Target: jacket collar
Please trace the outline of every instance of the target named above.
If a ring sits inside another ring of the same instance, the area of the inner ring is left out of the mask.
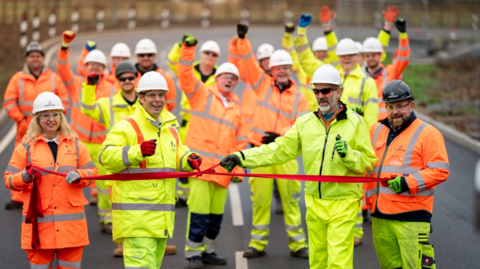
[[[39,134],[36,138],[35,140],[36,142],[41,141],[46,142],[46,139],[43,134]],[[67,138],[60,133],[58,137],[58,140],[57,141],[59,145],[63,140],[67,140]]]
[[[356,64],[356,66],[350,73],[349,72],[347,77],[353,76],[359,78],[363,77],[364,75],[360,66],[361,65]],[[343,69],[341,67],[339,71],[339,72],[342,78],[345,79],[345,73]]]
[[[33,77],[33,75],[28,67],[26,63],[25,63],[22,70],[22,73]],[[41,71],[41,72],[39,76],[39,77],[48,70],[48,66],[47,68],[44,64]]]
[[[335,119],[338,121],[345,120],[349,117],[347,117],[347,112],[348,108],[347,108],[346,104],[345,104],[339,100],[338,100],[340,107],[334,115],[330,120],[330,121],[326,123],[327,128]],[[325,121],[321,115],[320,109],[316,109],[318,110],[313,113],[317,116],[317,118],[325,123]]]
[[[380,122],[382,124],[388,128],[392,132],[396,132],[400,133],[411,125],[415,120],[417,118],[414,112],[413,110],[408,120],[404,122],[399,130],[394,130],[393,128],[388,121],[388,118],[386,118]]]
[[[151,69],[144,72],[142,71],[141,70],[138,62],[137,64],[136,62],[135,67],[140,74],[140,76],[143,76],[146,72],[153,71],[157,71],[158,73],[158,70],[162,71],[162,69],[158,67],[158,66],[155,62],[153,65]]]
[[[162,125],[167,122],[174,121],[177,119],[176,117],[165,108],[162,111],[160,115],[160,123],[157,123],[155,119],[149,114],[146,111],[140,103],[139,104],[134,112],[134,116],[135,115],[141,119],[144,119],[149,122],[154,126],[159,129],[161,129],[161,125]]]
[[[368,66],[366,66],[364,70],[365,70],[365,74],[373,78],[375,78],[379,76],[382,72],[384,68],[384,66],[381,62],[380,67],[380,68],[372,74],[370,74],[368,70]]]

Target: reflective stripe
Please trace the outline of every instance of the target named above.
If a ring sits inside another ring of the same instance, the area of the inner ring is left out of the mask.
[[[358,229],[363,228],[363,222],[361,223],[356,223],[355,227],[353,228]]]
[[[365,196],[367,199],[375,195],[376,195],[376,188],[372,189],[371,189],[367,191],[366,192]]]
[[[42,265],[30,263],[30,269],[48,269],[52,266],[52,262],[48,262],[50,263],[42,264]]]
[[[24,94],[24,86],[23,81],[19,76],[19,91],[20,89],[19,98],[19,103],[23,102],[25,100],[23,99],[25,95]]]
[[[231,53],[229,53],[229,56],[235,59],[238,59],[240,57],[237,55],[235,55]]]
[[[101,214],[110,214],[112,211],[112,209],[98,209],[98,212]]]
[[[10,175],[9,180],[9,186],[12,190],[19,191],[21,190],[14,188],[12,180],[13,175]]]
[[[292,52],[294,48],[293,45],[289,47],[284,46],[283,49],[288,52]]]
[[[17,103],[19,104],[17,105],[28,106],[33,106],[33,102],[21,101]]]
[[[190,155],[191,154],[193,153],[190,151],[186,153],[180,158],[180,171],[182,172],[186,171],[183,169],[183,160],[185,157]]]
[[[167,62],[171,64],[171,65],[175,65],[178,63],[176,62],[175,62],[167,58]]]
[[[166,100],[165,103],[168,104],[174,103],[176,100]]]
[[[379,108],[379,113],[387,112],[386,108]]]
[[[93,161],[91,161],[87,163],[77,168],[79,169],[92,169],[96,167]]]
[[[205,237],[205,246],[206,244],[205,251],[203,252],[208,253],[213,253],[215,250],[215,244],[214,240],[208,239],[210,238]]]
[[[14,104],[9,105],[6,109],[7,112],[14,107],[17,107],[19,105],[16,103],[12,103]]]
[[[410,167],[411,161],[413,154],[413,150],[420,135],[423,130],[428,124],[424,122],[418,127],[410,139],[404,157],[403,167],[408,168],[406,167]]]
[[[364,87],[365,81],[370,77],[365,76],[362,80],[362,84],[361,85],[359,94],[358,98],[354,98],[349,96],[347,101],[353,104],[357,104],[363,107],[368,101],[365,104],[362,100],[362,98]]]
[[[339,61],[331,61],[330,64],[335,67],[336,66],[340,65],[339,64]]]
[[[72,78],[68,81],[64,81],[63,79],[63,83],[67,86],[69,86],[74,82],[74,78],[72,75]]]
[[[383,125],[382,124],[378,124],[378,125],[375,131],[374,136],[372,140],[372,146],[374,146],[382,129],[383,127]]]
[[[269,224],[264,224],[266,225],[254,225],[251,227],[255,230],[261,231],[265,231],[269,230]]]
[[[427,166],[431,168],[439,168],[449,170],[449,164],[446,162],[431,162],[427,163]]]
[[[75,138],[74,142],[76,154],[76,156],[77,168],[79,165],[79,149],[78,142],[78,138]]]
[[[123,164],[127,167],[132,165],[129,160],[128,156],[128,152],[131,146],[126,146],[122,147],[122,160]]]
[[[183,60],[181,57],[179,60],[179,63],[185,66],[188,66],[193,64],[194,60],[190,60],[186,61],[188,60]]]
[[[404,57],[397,57],[397,60],[400,61],[405,61],[410,60],[410,56],[406,56]]]
[[[97,188],[97,191],[101,194],[106,195],[110,195],[110,189],[105,189]]]
[[[302,95],[301,91],[298,90],[296,94],[292,111],[291,116],[290,118],[294,120],[297,113],[298,106],[300,99]]]
[[[57,265],[59,266],[73,268],[81,268],[81,261],[73,262],[66,261],[59,259],[57,259]]]
[[[273,90],[273,86],[271,84],[270,86],[265,97],[264,101],[257,101],[255,105],[260,106],[270,110],[275,113],[281,114],[283,116],[293,121],[295,120],[296,108],[298,107],[298,103],[301,95],[301,91],[297,91],[297,93],[296,98],[294,103],[294,107],[291,114],[287,114],[289,113],[283,111],[279,108],[274,107],[267,102],[270,100],[270,97]]]
[[[99,113],[99,120],[98,122],[102,124],[106,123],[105,122],[105,119],[103,113],[103,111],[99,103],[97,103],[95,104],[98,109]]]
[[[307,111],[301,111],[297,112],[297,117],[300,117],[305,115],[309,113],[311,111],[305,110]]]
[[[155,121],[151,119],[147,118],[145,119],[148,120],[151,124],[159,129],[161,129],[160,125]]]
[[[131,167],[123,170],[116,174],[120,174],[139,173],[146,173],[165,172],[175,172],[176,170],[176,168],[171,168],[167,167],[163,168],[131,168]]]
[[[192,112],[192,116],[196,116],[201,118],[217,122],[226,126],[231,127],[236,133],[237,129],[236,126],[231,122],[225,119],[221,118],[219,118],[210,114],[204,113],[195,110],[193,111]]]
[[[302,240],[305,240],[306,238],[306,237],[303,233],[292,237],[289,236],[288,239],[290,242],[294,242]]]
[[[400,46],[399,46],[398,50],[404,52],[410,49],[410,46],[408,45],[404,47]]]
[[[327,48],[327,52],[328,50],[330,52],[335,50],[337,46],[338,43],[335,44]]]
[[[66,65],[68,63],[68,59],[66,60],[58,60],[58,63],[61,65]]]
[[[77,124],[76,126],[75,124],[75,129],[83,134],[92,138],[96,137],[103,136],[107,135],[108,131],[109,130],[105,130],[96,132],[90,132],[86,130],[81,126]]]
[[[192,98],[197,90],[199,89],[201,84],[199,83],[201,83],[200,80],[197,79],[197,83],[195,85],[194,90],[193,92],[189,94],[185,93],[188,98]],[[191,111],[192,110],[188,110],[182,109],[183,113],[184,112],[190,113]]]
[[[363,214],[364,213],[360,212],[357,214],[357,218],[361,218],[359,217],[363,218]],[[366,204],[365,203],[362,199],[362,204]]]
[[[417,182],[418,190],[421,191],[425,190],[426,187],[425,182],[422,176],[419,172],[420,171],[415,171],[417,172],[412,173],[412,175],[416,181]]]
[[[171,204],[156,204],[136,203],[112,203],[112,209],[115,210],[136,210],[157,211],[175,211],[175,205]]]
[[[286,225],[286,230],[293,231],[299,231],[304,228],[302,227],[304,226],[300,225],[296,226]]]
[[[52,88],[52,92],[55,92],[56,89],[55,80],[54,74],[51,74],[51,78]]]
[[[16,174],[22,171],[22,170],[15,167],[11,165],[8,165],[5,171],[8,172],[15,174]]]
[[[26,116],[32,116],[32,113],[29,111],[22,111],[22,114]]]
[[[196,256],[202,256],[203,251],[201,250],[186,250],[185,252],[185,256],[186,258],[190,258]]]
[[[186,245],[190,248],[196,249],[197,248],[201,247],[203,244],[203,242],[198,243],[196,242],[190,241],[192,240],[187,239],[186,241]]]
[[[265,135],[265,132],[259,128],[257,127],[252,127],[251,129],[252,131],[257,133],[263,136]]]
[[[207,99],[206,105],[204,111],[204,113],[209,113],[210,107],[211,109],[211,105],[213,98],[213,93],[211,92],[209,92],[209,95]]]
[[[300,46],[299,46],[296,48],[298,53],[300,53],[307,49],[308,47],[309,49],[309,45],[308,43]]]
[[[217,153],[213,153],[196,149],[195,149],[191,147],[190,146],[190,150],[194,151],[192,152],[197,152],[199,154],[204,157],[211,158],[222,159],[226,156],[221,155]]]
[[[253,85],[251,85],[253,89],[257,89],[260,85],[265,79],[265,72],[263,72],[261,78]],[[248,85],[247,86],[248,88]]]
[[[243,136],[236,136],[236,140],[239,141],[246,141],[247,139],[246,135],[241,135]]]
[[[78,167],[74,166],[60,166],[57,171],[59,173],[67,173],[76,169]]]
[[[51,172],[55,171],[55,167],[51,166],[53,167],[41,167],[44,169],[49,171],[53,171]],[[42,171],[39,172],[43,175],[50,175],[50,173]]]
[[[292,194],[292,199],[296,199],[300,198],[301,194],[301,192],[295,192],[293,193]]]
[[[269,238],[269,236],[268,235],[264,236],[259,235],[251,234],[251,240],[268,240]]]
[[[378,104],[378,98],[369,98],[366,102],[362,103],[365,105],[369,103],[374,103]]]
[[[83,106],[81,107],[87,110],[95,110],[96,106],[95,104],[93,105],[88,105],[82,102],[81,105]]]
[[[30,165],[31,163],[31,159],[30,148],[30,144],[28,143],[21,143],[24,147],[27,152],[27,160]]]
[[[388,187],[380,186],[380,193],[385,194],[389,194],[396,195],[413,197],[418,196],[434,196],[435,189],[426,189],[423,191],[418,192],[417,194],[413,194],[413,195],[407,192],[403,192],[399,194],[396,194],[393,190]]]
[[[66,214],[46,215],[43,217],[37,217],[38,224],[39,223],[48,223],[53,222],[70,221],[74,221],[81,220],[86,218],[86,216],[85,212],[80,212],[78,213]],[[27,215],[22,215],[22,222],[25,222],[26,216]]]
[[[249,59],[253,56],[253,52],[250,52],[246,55],[241,55],[240,53],[239,57],[243,60],[247,60]]]

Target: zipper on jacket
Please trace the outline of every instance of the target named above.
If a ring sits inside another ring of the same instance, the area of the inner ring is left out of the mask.
[[[329,132],[331,126],[329,126],[328,130],[326,127],[320,119],[319,120],[321,121],[324,126],[326,130],[326,135],[325,139],[324,146],[322,154],[322,159],[321,164],[320,171],[319,175],[322,175],[323,165],[325,154],[326,148]],[[319,193],[319,197],[320,199],[322,198],[321,189],[321,182],[319,182],[319,186],[318,189]]]

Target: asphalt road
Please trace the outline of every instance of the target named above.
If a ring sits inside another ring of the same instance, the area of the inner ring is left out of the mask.
[[[480,156],[458,146],[453,141],[445,140],[450,160],[450,177],[448,181],[437,187],[435,195],[432,242],[435,246],[438,268],[478,268],[480,263],[480,235],[475,234],[472,223],[474,218],[473,209],[474,196],[473,181],[475,163]],[[228,201],[221,232],[217,240],[217,253],[228,258],[228,264],[218,268],[308,268],[308,261],[290,257],[284,225],[283,216],[272,214],[270,243],[266,250],[268,254],[262,258],[246,261],[241,258],[241,252],[247,248],[250,235],[252,215],[251,202],[249,198],[249,186],[246,182],[238,185],[244,225],[234,226],[231,205],[231,194]],[[0,268],[20,269],[30,267],[25,251],[20,249],[20,234],[21,212],[0,210]],[[122,258],[113,258],[112,252],[115,247],[110,236],[101,233],[95,206],[86,206],[86,210],[89,228],[90,245],[85,248],[82,264],[84,268],[123,268]],[[125,32],[117,36],[99,35],[94,38],[98,43],[98,48],[108,53],[115,43],[121,41],[127,43],[133,51],[136,41],[147,36],[155,41],[159,50],[157,62],[166,69],[165,60],[166,56],[173,43],[180,39],[185,30],[174,29],[172,30],[141,32]],[[186,263],[183,250],[185,239],[187,208],[178,208],[176,212],[175,236],[167,242],[176,245],[178,250],[176,255],[165,257],[162,268],[183,268]],[[364,228],[365,232],[363,244],[355,249],[354,260],[354,268],[379,268],[371,237],[371,224],[365,223]],[[235,27],[230,28],[192,29],[186,31],[195,35],[201,44],[208,39],[214,39],[220,44],[222,51],[219,63],[226,61],[228,41],[235,33]],[[282,27],[268,28],[252,28],[248,34],[254,48],[265,42],[271,43],[277,48],[281,47]],[[0,155],[0,171],[4,171],[13,152],[13,140]],[[76,67],[77,57],[85,41],[79,37],[71,46],[71,64]],[[359,40],[368,36],[376,36],[377,32],[371,28],[360,31],[343,31],[338,33],[350,33]],[[0,187],[0,205],[9,201],[9,190]],[[0,128],[0,140],[4,137],[14,124],[10,121]],[[50,66],[55,70],[56,62],[56,53],[54,53]],[[305,205],[302,197],[301,204],[303,219],[305,215]],[[241,87],[237,87],[236,92],[241,93]],[[85,190],[85,195],[89,198],[89,191]],[[178,105],[174,112],[178,115]],[[317,34],[321,31],[316,28]]]

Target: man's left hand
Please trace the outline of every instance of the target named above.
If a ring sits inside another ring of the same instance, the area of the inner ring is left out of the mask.
[[[187,161],[188,161],[189,166],[193,169],[200,170],[200,166],[202,162],[202,158],[198,155],[194,153],[189,156]]]
[[[279,137],[280,135],[274,132],[265,132],[265,134],[262,138],[261,142],[263,143],[261,144],[268,144],[275,141],[275,139]]]
[[[66,181],[68,184],[77,183],[76,181],[81,177],[79,173],[75,171],[71,171],[67,174],[66,179]]]
[[[394,192],[398,194],[403,192],[408,191],[408,184],[407,186],[405,177],[397,176],[392,179],[388,181],[387,182],[389,186]]]
[[[335,144],[335,149],[340,157],[343,158],[347,155],[348,149],[348,148],[347,144],[345,140],[337,139],[337,140]]]

